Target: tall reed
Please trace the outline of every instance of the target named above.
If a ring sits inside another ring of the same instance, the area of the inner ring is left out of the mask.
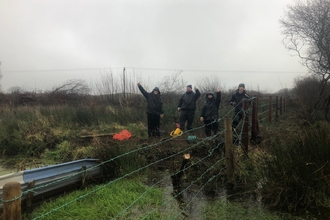
[[[329,161],[330,155],[330,125],[324,122],[320,122],[314,125],[310,125],[301,128],[301,130],[292,132],[291,136],[278,136],[277,140],[272,145],[271,154],[260,167],[262,178],[262,191],[263,199],[269,206],[279,208],[287,211],[294,212],[315,206],[320,207],[329,207],[330,185],[330,165]]]

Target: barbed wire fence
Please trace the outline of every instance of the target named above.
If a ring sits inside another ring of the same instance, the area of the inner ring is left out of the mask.
[[[152,189],[158,186],[167,179],[181,172],[185,172],[192,167],[197,165],[215,155],[215,150],[226,143],[223,141],[214,142],[214,140],[221,140],[218,138],[222,137],[223,132],[229,132],[225,130],[224,131],[203,139],[192,145],[169,156],[160,159],[138,168],[122,176],[110,181],[105,184],[96,187],[87,193],[77,197],[72,200],[61,205],[41,215],[34,218],[35,219],[41,219],[71,204],[103,189],[118,181],[122,180],[150,167],[179,155],[186,153],[197,147],[207,143],[212,143],[213,147],[210,148],[207,155],[190,165],[176,172],[170,173],[149,187],[129,205],[120,211],[111,219],[117,219],[124,215],[127,212]],[[143,146],[125,153],[93,166],[64,178],[34,188],[28,189],[11,199],[6,200],[2,199],[2,203],[8,203],[19,200],[30,193],[35,193],[39,190],[46,187],[57,184],[73,177],[98,168],[103,166],[105,164],[116,160],[119,158],[144,150],[155,147],[174,140],[176,139],[172,137],[172,138],[165,139],[153,144]],[[280,98],[280,105],[277,97],[274,103],[272,97],[269,96],[268,103],[264,104],[267,99],[263,99],[257,107],[263,111],[257,115],[262,118],[257,121],[262,122],[268,118],[268,122],[272,122],[273,116],[277,120],[279,111],[282,115],[282,106],[286,112],[286,103],[284,98],[284,105],[282,105],[282,98]],[[213,170],[217,169],[219,164],[229,159],[223,156],[210,166],[199,176],[186,187],[177,192],[173,197],[167,200],[144,215],[143,219],[145,219],[159,208],[159,207],[164,206],[188,190]],[[247,109],[241,109],[237,114],[236,112],[231,120],[231,124],[238,114],[243,114],[243,118],[236,127],[236,128],[231,131],[236,137],[238,142],[236,144],[244,149],[242,145],[243,128],[246,123],[244,120],[248,116],[251,104]],[[192,196],[192,198],[179,212],[175,214],[175,218],[179,217],[193,202],[197,197],[205,188],[209,184],[213,181],[226,170],[228,166],[224,166],[223,168],[217,170],[217,174],[213,174]],[[203,125],[192,129],[192,130],[183,132],[184,134],[188,134],[193,131],[205,128],[208,124]],[[244,100],[246,101],[258,104],[258,98],[255,97]],[[234,111],[234,107],[224,115],[228,117]],[[209,124],[224,121],[224,116]],[[249,131],[252,129],[251,124],[249,121],[247,126]],[[267,112],[269,116],[264,116]]]

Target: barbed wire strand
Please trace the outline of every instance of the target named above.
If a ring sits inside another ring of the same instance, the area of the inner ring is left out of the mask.
[[[23,192],[19,198],[23,197],[22,196],[31,192],[36,193],[36,190],[41,189],[60,182],[64,181],[73,177],[92,170],[97,168],[107,163],[115,160],[121,157],[126,156],[133,153],[137,152],[141,150],[144,150],[148,148],[160,145],[169,141],[173,140],[175,138],[169,138],[154,144],[148,145],[125,153],[117,156],[106,161],[104,161],[96,165],[90,167],[85,170],[82,170],[71,175],[52,182],[47,184],[46,184],[36,187],[29,189]],[[202,126],[197,127],[187,131],[183,132],[183,134],[196,130],[203,128],[206,126],[207,126],[216,122],[216,121],[219,122],[224,118],[219,118],[219,119],[208,124],[205,124]],[[235,131],[237,136],[239,137],[242,135],[237,135],[237,133],[235,129],[233,130]],[[7,201],[3,200],[3,202],[9,202],[11,201]]]
[[[217,133],[216,135],[206,138],[199,142],[195,144],[190,147],[180,151],[177,153],[161,159],[145,166],[137,169],[123,176],[111,181],[105,185],[109,185],[112,183],[116,182],[129,176],[142,170],[158,163],[162,161],[166,160],[184,152],[185,152],[197,146],[202,143],[205,143],[206,141],[211,140],[217,136],[219,135]],[[93,190],[93,191],[78,197],[77,198],[58,207],[40,216],[35,218],[36,219],[38,219],[59,210],[60,209],[71,204],[76,201],[89,195],[99,190]],[[100,189],[105,187],[99,187]]]
[[[192,184],[194,184],[201,179],[210,171],[220,162],[224,160],[226,158],[223,158],[219,160],[214,164],[210,167],[201,175],[196,180],[192,181],[190,185],[175,195],[170,199],[164,202],[156,208],[155,208],[146,214],[142,219],[144,219],[150,215],[150,214],[154,212],[160,207],[167,204],[168,203],[174,199],[175,199],[180,195],[191,187],[194,185]]]
[[[182,215],[182,211],[186,209],[190,206],[190,204],[197,198],[197,194],[198,196],[199,194],[206,186],[208,184],[216,178],[221,175],[223,170],[227,168],[227,166],[225,166],[225,167],[221,169],[217,175],[213,175],[203,186],[199,189],[189,202],[183,209],[183,210],[177,214],[174,218],[175,220],[181,213]]]
[[[104,164],[119,158],[138,151],[146,149],[153,146],[157,146],[169,141],[173,140],[174,138],[164,140],[157,143],[145,146],[117,156],[117,157],[112,158],[99,164],[91,167],[87,169],[72,175],[53,182],[45,185],[27,190],[19,196],[19,197],[9,201],[4,201],[2,202],[7,202],[14,201],[22,197],[22,195],[26,193],[33,192],[37,189],[40,189],[47,186],[63,181],[72,177],[80,174],[94,169]],[[193,147],[197,146],[201,143],[203,143],[207,140],[212,140],[210,139],[206,138],[202,141],[197,143],[198,144],[193,145],[189,148],[179,152],[178,153],[162,159],[148,165],[144,167],[140,168],[113,181],[110,181],[107,185],[124,178],[139,171],[157,163],[165,160],[184,152]],[[69,204],[70,204],[75,201],[85,197],[90,194],[97,191],[102,188],[104,188],[105,187],[100,187],[95,190],[94,190],[90,193],[77,197],[76,200],[72,200]],[[204,124],[205,125],[190,130],[185,132],[184,133],[203,128],[209,124]],[[210,124],[215,123],[216,121],[220,121],[224,118],[219,118],[219,119],[212,122]],[[42,217],[49,214],[53,212],[54,211],[52,211],[38,217]],[[242,135],[242,131],[239,136],[239,140],[240,139]],[[232,111],[234,110],[234,108],[226,114],[227,115]],[[65,203],[64,205],[59,207],[60,208],[61,208],[67,205]],[[254,96],[251,100],[255,99],[255,97]]]
[[[151,186],[143,193],[134,201],[128,206],[113,218],[111,219],[115,219],[121,216],[122,215],[135,204],[150,190],[159,184],[172,176],[184,171],[185,171],[194,166],[200,163],[206,159],[212,156],[215,149],[219,148],[221,144],[225,143],[223,142],[221,142],[215,147],[211,149],[210,150],[208,155],[187,167],[174,173],[168,175]]]
[[[44,188],[54,184],[59,183],[66,180],[78,175],[79,175],[85,172],[90,171],[99,167],[105,164],[115,160],[133,153],[153,147],[155,147],[165,143],[171,141],[175,139],[175,137],[170,137],[172,138],[169,138],[154,144],[148,145],[145,146],[137,149],[132,150],[123,154],[117,156],[106,161],[104,161],[96,165],[90,167],[85,170],[80,170],[82,171],[73,174],[67,177],[65,177],[47,184],[29,189],[29,190],[24,191],[23,195],[26,194],[28,194],[30,192],[35,192],[36,190]],[[203,128],[208,125],[213,123],[215,122],[212,122],[208,124],[204,124],[203,126],[197,127],[187,131],[183,132],[183,134],[189,133],[189,132]],[[217,120],[218,122],[222,120],[222,118],[220,118]]]

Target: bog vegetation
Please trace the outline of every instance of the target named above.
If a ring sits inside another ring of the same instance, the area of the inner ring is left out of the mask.
[[[145,100],[137,91],[133,82],[126,84],[131,86],[124,95],[110,86],[121,83],[112,82],[111,77],[107,84],[103,82],[103,91],[96,95],[91,95],[85,83],[80,80],[73,80],[49,92],[39,93],[18,90],[8,94],[2,94],[0,118],[0,149],[3,160],[2,166],[9,166],[24,170],[28,166],[37,167],[36,160],[52,161],[57,163],[90,157],[104,161],[130,151],[144,145],[157,142],[157,140],[148,140],[146,130]],[[231,197],[244,198],[247,194],[267,207],[280,211],[297,214],[305,214],[306,210],[322,214],[326,213],[330,205],[330,166],[329,162],[330,154],[330,127],[323,110],[313,102],[318,77],[309,77],[302,79],[297,79],[293,90],[284,89],[275,94],[271,94],[247,89],[250,95],[255,95],[260,98],[267,98],[271,95],[280,95],[292,101],[288,112],[277,121],[259,124],[264,140],[258,145],[251,146],[248,159],[239,147],[235,151],[235,180]],[[110,163],[105,171],[110,179],[115,179],[151,162],[174,152],[184,146],[180,144],[170,144],[148,151],[131,154]],[[176,105],[181,94],[180,88],[185,88],[186,82],[176,73],[172,83],[160,83],[165,114],[161,122],[161,128],[166,136],[174,129],[178,116]],[[214,205],[204,207],[205,216],[218,218],[222,216],[233,217],[227,209],[235,210],[235,206],[226,200],[212,203]],[[199,100],[194,125],[199,125],[198,116],[207,91],[216,89],[222,83],[216,78],[201,80],[198,86],[203,94]],[[159,188],[150,192],[152,196],[145,201],[140,201],[142,206],[139,212],[155,207],[164,199]],[[219,158],[224,156],[219,151],[215,156],[192,170],[186,172],[186,181],[203,172]],[[125,187],[143,191],[148,183],[142,180],[140,185],[129,179],[144,177],[155,171],[146,169],[127,179]],[[213,196],[226,185],[225,175],[221,175],[204,189],[205,193]],[[222,88],[222,100],[219,115],[222,116],[232,109],[227,102],[234,89]],[[111,135],[125,129],[129,130],[133,136],[130,140],[122,142],[114,141]],[[47,212],[54,204],[41,206],[35,213]],[[118,209],[114,207],[114,211],[108,210],[104,215],[116,216]],[[100,212],[97,208],[91,215],[90,220],[99,215]],[[121,204],[101,204],[95,208],[108,206],[115,207]],[[96,198],[100,198],[100,202],[109,202],[102,197],[103,193],[98,193]],[[169,162],[177,169],[181,160]],[[199,138],[204,136],[203,130],[194,132]],[[125,197],[125,193],[132,190],[127,188],[119,195]],[[200,151],[204,151],[213,146],[202,146]],[[76,207],[70,211],[81,213],[80,208]],[[204,155],[196,150],[195,158]],[[135,215],[136,209],[124,215]],[[164,213],[160,211],[155,214],[157,218]],[[265,219],[265,213],[261,212],[260,219]],[[197,184],[205,185],[205,178]],[[226,164],[222,163],[216,169],[221,169]],[[79,198],[79,191],[72,195]],[[160,167],[149,168],[159,171]],[[221,208],[215,209],[214,203]],[[11,159],[17,157],[16,161]]]

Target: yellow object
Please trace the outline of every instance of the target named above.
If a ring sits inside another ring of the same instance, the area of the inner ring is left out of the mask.
[[[181,136],[183,133],[180,128],[177,128],[171,132],[170,135],[170,136],[175,137]]]

